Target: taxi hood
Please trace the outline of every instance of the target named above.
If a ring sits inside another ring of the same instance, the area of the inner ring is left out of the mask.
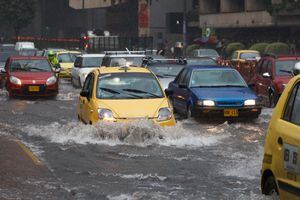
[[[158,114],[159,109],[163,107],[170,107],[166,98],[159,98],[157,99],[141,99],[111,100],[104,100],[98,101],[98,108],[103,108],[110,109],[113,113],[115,118],[123,119],[138,118],[156,118]]]

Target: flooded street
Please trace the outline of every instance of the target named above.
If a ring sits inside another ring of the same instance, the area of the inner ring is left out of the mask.
[[[74,89],[68,81],[63,80],[60,86],[60,93],[56,99],[15,99],[9,100],[5,91],[0,90],[0,135],[10,138],[16,138],[26,145],[45,165],[50,175],[43,178],[31,178],[19,176],[13,177],[25,185],[29,185],[33,187],[20,187],[0,188],[0,198],[15,199],[96,199],[122,200],[155,199],[250,199],[266,199],[261,195],[260,186],[260,171],[265,133],[272,113],[272,109],[264,109],[258,120],[246,122],[210,122],[179,119],[176,127],[168,128],[157,127],[150,122],[142,120],[127,124],[108,124],[100,123],[95,126],[85,125],[77,121],[76,109],[79,93],[79,89]]]

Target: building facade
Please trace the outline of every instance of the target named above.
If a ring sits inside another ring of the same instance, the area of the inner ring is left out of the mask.
[[[295,9],[288,12],[284,12],[280,11],[276,13],[272,13],[270,10],[274,4],[282,2],[279,0],[199,0],[199,26],[202,30],[213,29],[220,38],[226,38],[230,40],[235,40],[244,41],[246,44],[256,42],[252,40],[263,41],[298,41],[300,38],[300,10]]]

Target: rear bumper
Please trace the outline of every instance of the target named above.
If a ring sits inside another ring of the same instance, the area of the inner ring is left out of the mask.
[[[193,110],[193,115],[196,117],[210,117],[231,119],[248,118],[258,118],[258,117],[261,113],[261,107],[257,106],[251,106],[247,107],[234,107],[224,108],[212,107],[214,108],[206,107],[195,107]],[[224,110],[226,109],[234,109],[238,110],[238,116],[234,117],[230,116],[231,117],[225,117],[224,114]]]

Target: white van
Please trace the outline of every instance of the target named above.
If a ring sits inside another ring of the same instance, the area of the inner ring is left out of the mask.
[[[15,49],[16,51],[20,51],[22,49],[35,49],[35,46],[33,42],[16,42]]]

